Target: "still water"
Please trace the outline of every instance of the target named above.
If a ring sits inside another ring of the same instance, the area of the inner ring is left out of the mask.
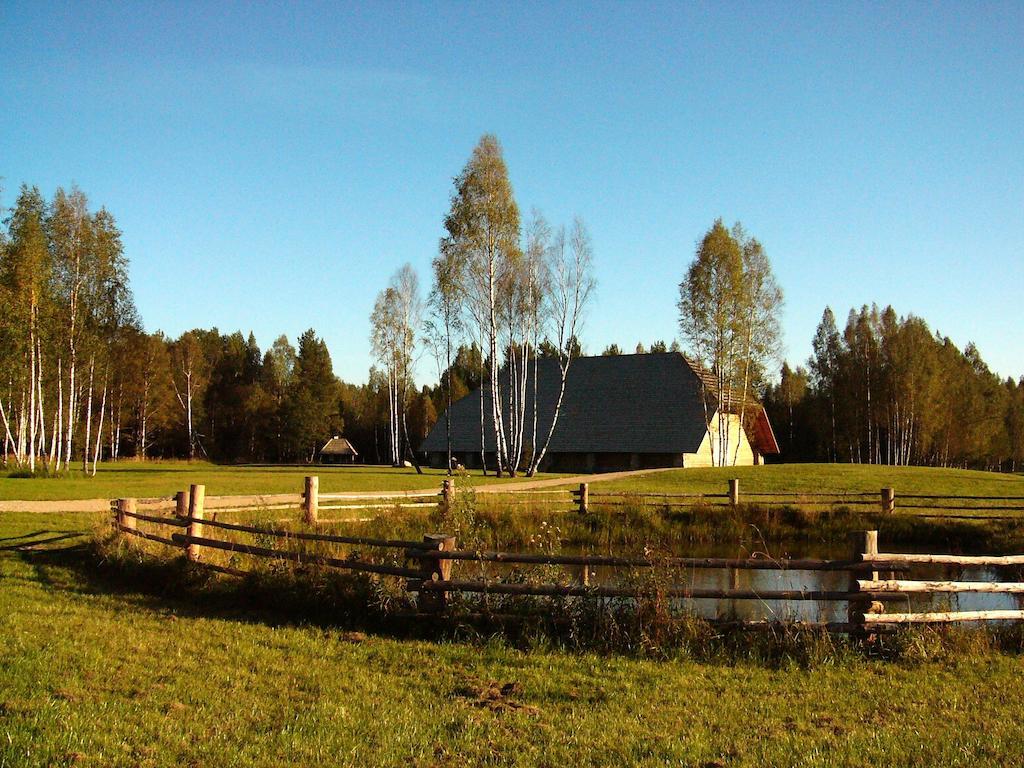
[[[739,570],[704,568],[682,568],[673,570],[672,586],[684,589],[705,589],[773,592],[783,590],[814,592],[823,591],[847,592],[850,584],[850,572],[789,569]],[[702,618],[760,621],[846,622],[848,607],[845,601],[746,599],[679,598],[676,605]],[[895,595],[884,601],[886,613],[949,611],[1014,610],[1024,608],[1024,595],[978,593]],[[505,580],[515,571],[537,574],[537,568],[544,568],[545,581],[582,582],[582,568],[578,566],[539,566],[457,562],[453,579]],[[1010,581],[1019,579],[1019,569],[959,566],[917,565],[896,577],[909,580]],[[628,586],[627,568],[590,567],[589,584],[605,586]],[[770,553],[773,557],[843,559],[847,554],[818,547],[801,546]],[[673,554],[688,557],[750,557],[750,552],[727,551],[720,547],[697,547]],[[560,554],[586,554],[581,551],[564,551]],[[912,551],[910,547],[893,547],[902,551]]]

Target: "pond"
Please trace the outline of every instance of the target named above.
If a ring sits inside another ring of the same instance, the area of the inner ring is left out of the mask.
[[[782,591],[823,592],[848,592],[850,587],[850,572],[841,570],[831,571],[796,569],[742,569],[687,567],[666,569],[664,586],[698,590],[733,590],[768,593]],[[821,622],[842,623],[847,621],[848,603],[842,600],[812,600],[680,598],[674,600],[676,606],[702,618],[717,620]],[[1018,610],[1024,607],[1024,595],[984,593],[920,594],[889,595],[884,603],[888,613],[1007,610]],[[537,583],[583,583],[583,568],[579,566],[547,566],[457,561],[454,565],[452,579],[485,579],[491,581],[507,579],[514,574],[531,574],[529,581]],[[850,553],[833,547],[801,544],[792,546],[777,545],[759,553],[719,546],[701,546],[671,553],[676,556],[702,558],[716,557],[743,558],[748,557],[846,559]],[[896,578],[912,580],[934,580],[991,582],[1018,580],[1020,568],[992,567],[965,567],[929,564],[916,566]],[[629,586],[648,573],[647,569],[590,566],[587,579],[591,586]],[[562,550],[559,555],[595,554],[591,551]],[[898,547],[901,552],[912,552],[914,547]],[[620,602],[632,598],[609,598]]]

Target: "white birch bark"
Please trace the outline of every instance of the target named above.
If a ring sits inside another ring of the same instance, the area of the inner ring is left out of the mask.
[[[105,374],[104,379],[103,390],[101,402],[101,406],[97,428],[95,444],[95,449],[93,455],[93,464],[91,476],[95,477],[97,473],[98,460],[101,452],[102,438],[102,433],[106,408],[107,394],[107,378]]]

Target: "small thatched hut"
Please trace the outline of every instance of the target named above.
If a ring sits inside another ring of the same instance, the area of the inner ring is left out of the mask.
[[[319,453],[319,463],[324,464],[350,464],[355,463],[358,457],[358,453],[349,441],[342,437],[334,436],[322,447]]]

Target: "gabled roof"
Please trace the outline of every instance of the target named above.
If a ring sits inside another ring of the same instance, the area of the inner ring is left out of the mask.
[[[702,392],[709,376],[677,352],[576,358],[572,363],[567,379],[565,395],[549,451],[555,453],[585,453],[592,452],[684,454],[697,452],[706,432],[706,417],[715,411],[715,403],[712,397],[706,415]],[[452,444],[455,451],[480,451],[480,392],[478,388],[452,405]],[[557,398],[560,378],[557,359],[540,359],[538,366],[538,444],[547,436]],[[770,436],[770,428],[759,404],[749,410],[756,426],[763,420],[768,430],[752,429],[751,440],[763,454],[779,450]],[[424,451],[446,451],[445,419],[442,415],[420,448]],[[485,450],[494,451],[494,437],[491,425],[491,399],[489,391],[484,394]],[[527,387],[526,444],[531,440],[533,407],[532,363]],[[502,372],[503,397],[507,392],[507,372]],[[509,405],[503,402],[503,416],[508,424]]]
[[[336,436],[330,439],[320,450],[321,455],[325,454],[332,455],[343,455],[358,456],[358,453],[347,439]]]

